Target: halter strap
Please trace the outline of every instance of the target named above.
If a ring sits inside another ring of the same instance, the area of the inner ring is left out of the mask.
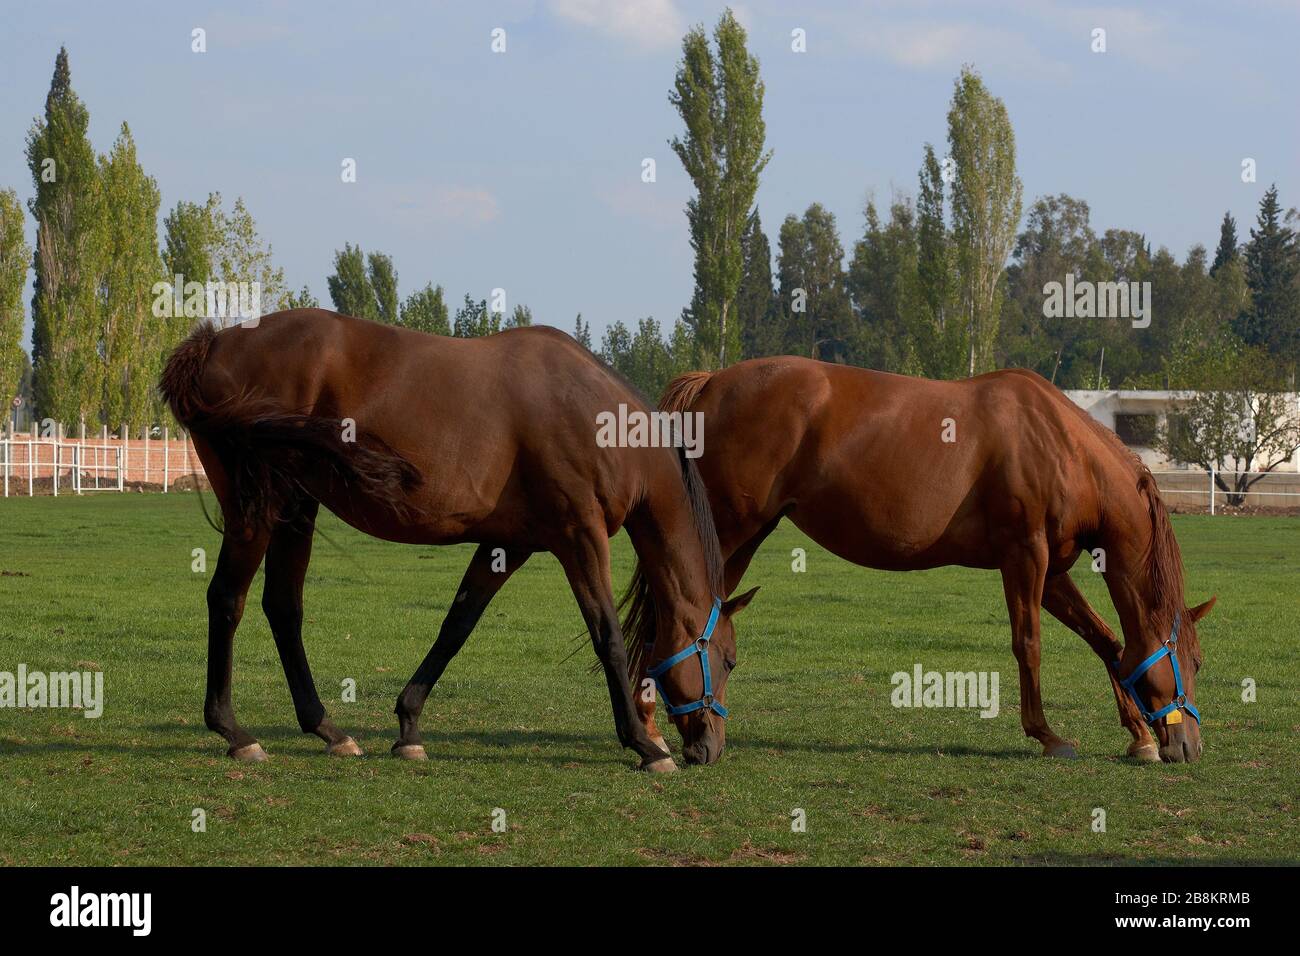
[[[1169,639],[1155,652],[1142,661],[1127,678],[1120,679],[1119,683],[1130,696],[1144,719],[1149,725],[1177,710],[1184,710],[1201,723],[1200,715],[1195,706],[1186,700],[1176,653],[1176,646],[1180,628],[1181,614],[1175,614]],[[1148,710],[1135,689],[1137,681],[1165,656],[1170,659],[1175,683],[1175,696],[1171,702],[1154,712]],[[1117,658],[1112,664],[1118,677],[1120,662]]]
[[[713,698],[708,655],[708,646],[719,618],[722,602],[720,598],[714,597],[711,611],[703,633],[696,641],[649,669],[646,673],[653,679],[670,715],[679,715],[706,708],[726,719],[729,710]],[[673,705],[660,679],[668,670],[693,656],[698,656],[702,670],[703,684],[703,696],[697,700],[678,706]]]

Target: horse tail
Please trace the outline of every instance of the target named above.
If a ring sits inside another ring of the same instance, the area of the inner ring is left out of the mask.
[[[1165,624],[1171,627],[1173,616],[1181,610],[1184,598],[1184,580],[1181,556],[1166,507],[1159,493],[1156,482],[1148,468],[1141,466],[1137,481],[1137,491],[1146,498],[1152,533],[1147,552],[1148,574],[1156,607],[1170,618]]]
[[[658,402],[660,410],[667,412],[686,412],[691,408],[708,383],[712,373],[707,371],[694,371],[677,376],[668,383]]]
[[[630,583],[618,606],[628,659],[629,677],[634,681],[639,679],[642,666],[657,634],[657,608],[642,566],[638,560]],[[678,449],[682,478],[694,524],[704,551],[710,586],[714,594],[724,598],[723,563],[708,493],[695,461],[687,457],[684,449]],[[661,412],[688,412],[708,383],[711,373],[706,371],[684,373],[673,379],[666,388],[658,402]]]
[[[268,528],[281,518],[288,503],[306,492],[301,483],[301,475],[321,474],[366,498],[386,503],[397,512],[404,512],[404,494],[421,484],[422,476],[417,468],[375,435],[358,431],[355,441],[343,441],[344,425],[341,419],[296,413],[271,400],[243,391],[218,402],[209,402],[202,393],[203,374],[218,333],[211,322],[203,322],[170,354],[158,387],[179,424],[211,445],[229,476],[235,515],[248,528]]]

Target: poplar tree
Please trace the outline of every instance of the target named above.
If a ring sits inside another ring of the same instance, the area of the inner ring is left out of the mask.
[[[1014,242],[1021,212],[1022,185],[1015,169],[1015,137],[1004,103],[989,93],[977,71],[967,65],[956,79],[948,116],[949,151],[955,168],[951,202],[959,296],[967,327],[968,374],[993,368],[1001,295],[1000,280]]]
[[[93,418],[102,400],[102,379],[97,355],[99,326],[97,293],[105,256],[103,202],[95,154],[87,135],[89,116],[86,108],[72,89],[66,49],[59,50],[43,117],[35,120],[27,135],[26,156],[36,192],[28,207],[38,226],[34,259],[35,279],[32,303],[34,386],[37,417],[49,417],[72,427],[83,418]]]
[[[765,87],[759,76],[759,62],[746,50],[746,32],[728,8],[714,27],[715,54],[701,25],[686,34],[670,101],[686,125],[685,137],[674,137],[669,143],[693,182],[697,193],[687,204],[687,216],[695,259],[695,291],[684,316],[693,331],[700,360],[708,367],[723,367],[740,354],[741,333],[734,309],[743,274],[743,234],[751,213],[760,174],[772,155],[764,151],[765,125],[761,114]]]
[[[160,196],[155,180],[145,174],[137,159],[135,145],[128,126],[124,123],[110,153],[99,161],[106,219],[104,226],[108,253],[100,286],[100,343],[96,353],[102,366],[103,396],[103,420],[111,429],[125,423],[136,428],[152,423],[157,404],[154,392],[165,343],[163,326],[167,319],[153,316],[153,287],[164,273],[156,231]]]
[[[10,401],[18,394],[26,356],[21,344],[24,321],[22,298],[32,252],[24,233],[25,216],[15,190],[0,190],[0,424],[10,415]]]
[[[917,352],[924,374],[937,378],[952,378],[960,375],[963,365],[962,346],[965,333],[959,319],[955,300],[956,280],[951,235],[948,229],[945,208],[945,184],[941,165],[932,146],[927,142],[920,172],[916,217],[918,249],[917,258],[917,275],[923,314],[916,324]]]

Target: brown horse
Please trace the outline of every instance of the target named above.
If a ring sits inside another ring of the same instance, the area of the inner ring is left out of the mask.
[[[1104,662],[1124,726],[1134,737],[1127,754],[1142,760],[1195,761],[1202,751],[1193,684],[1202,658],[1194,623],[1207,613],[1214,599],[1190,611],[1184,606],[1182,564],[1167,513],[1150,473],[1120,441],[1039,376],[1022,370],[1000,371],[964,381],[932,381],[789,357],[746,361],[716,373],[692,372],[671,382],[660,403],[663,410],[700,412],[707,437],[699,464],[710,498],[725,563],[725,595],[738,585],[758,547],[784,517],[840,558],[877,569],[910,570],[957,565],[1001,571],[1020,679],[1022,727],[1049,755],[1074,756],[1073,747],[1050,729],[1042,711],[1039,676],[1041,606],[1084,639]],[[1086,601],[1067,573],[1082,551],[1104,551],[1106,583],[1126,637],[1123,646]],[[639,702],[647,731],[654,735],[654,699]],[[1169,642],[1177,661],[1145,660]],[[1159,744],[1153,740],[1143,716],[1150,716]]]
[[[230,694],[233,640],[251,580],[265,556],[264,609],[272,629],[301,728],[324,739],[329,754],[359,755],[358,745],[331,722],[317,694],[302,643],[302,593],[319,503],[359,530],[383,539],[417,544],[479,543],[432,648],[396,702],[400,734],[392,750],[405,759],[426,759],[418,723],[427,696],[498,590],[533,552],[549,551],[559,559],[580,608],[607,681],[618,739],[654,771],[675,769],[661,736],[652,741],[637,718],[624,641],[611,589],[608,538],[625,525],[639,559],[638,576],[646,596],[634,623],[664,658],[693,644],[704,632],[721,585],[721,561],[706,496],[693,463],[670,447],[599,447],[596,416],[620,407],[653,412],[652,407],[565,333],[539,326],[471,340],[437,337],[310,308],[270,315],[254,326],[217,331],[204,323],[172,354],[160,386],[177,419],[189,429],[224,517],[221,553],[208,592],[209,649],[205,717],[207,726],[227,740],[231,757],[265,760],[264,748],[235,720]],[[703,707],[677,719],[688,762],[710,762],[721,752],[719,717]],[[720,702],[735,652],[731,617],[743,604],[723,604],[712,635],[711,684]],[[703,668],[680,666],[663,674],[662,687],[669,700],[692,701],[703,696]]]

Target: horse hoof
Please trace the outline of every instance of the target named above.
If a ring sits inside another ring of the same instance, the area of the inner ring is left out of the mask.
[[[651,743],[667,754],[671,754],[671,748],[662,736],[660,736],[651,738]]]
[[[409,744],[405,745],[395,745],[391,752],[397,757],[404,760],[425,761],[428,759],[427,754],[423,746],[419,744]]]
[[[1153,742],[1140,743],[1135,741],[1127,748],[1127,756],[1143,763],[1161,763],[1158,746]]]
[[[228,752],[228,756],[238,761],[245,762],[264,762],[268,759],[268,755],[259,743],[255,742],[238,748],[231,748]]]
[[[1044,746],[1043,756],[1066,759],[1076,759],[1078,755],[1074,747],[1068,742],[1062,741],[1049,746]]]
[[[363,756],[363,751],[352,737],[348,736],[342,740],[327,746],[327,754],[331,756]]]
[[[669,773],[677,771],[677,766],[671,757],[665,757],[651,762],[642,764],[642,769],[650,773]]]

